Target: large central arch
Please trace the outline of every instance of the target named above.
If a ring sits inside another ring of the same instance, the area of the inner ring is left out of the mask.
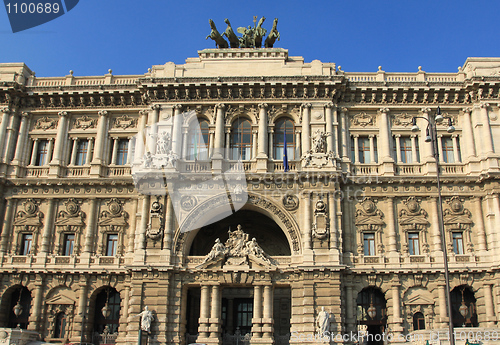
[[[302,251],[300,230],[296,221],[286,210],[273,201],[259,195],[248,192],[248,202],[240,209],[254,211],[260,213],[272,219],[283,232],[287,239],[292,255],[299,255]],[[176,252],[185,256],[188,255],[192,243],[197,234],[200,231],[201,225],[194,230],[182,233],[180,229],[189,228],[186,224],[197,224],[204,225],[203,220],[207,220],[212,218],[218,213],[226,212],[227,206],[217,201],[222,198],[227,198],[227,194],[221,194],[208,199],[193,209],[176,230],[174,238],[174,247]],[[210,216],[203,212],[204,209],[210,209]]]

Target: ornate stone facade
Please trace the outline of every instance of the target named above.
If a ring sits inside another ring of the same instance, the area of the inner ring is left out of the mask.
[[[457,73],[387,73],[349,73],[332,63],[305,62],[280,48],[206,49],[183,64],[155,65],[144,75],[88,77],[74,76],[39,78],[24,64],[0,64],[0,213],[2,217],[0,244],[0,326],[25,328],[39,332],[46,341],[136,344],[140,326],[136,317],[147,305],[154,315],[148,341],[160,344],[233,344],[239,332],[242,343],[261,344],[324,343],[315,338],[317,315],[328,315],[328,323],[321,322],[334,338],[363,328],[373,333],[422,334],[445,328],[448,320],[445,304],[442,240],[448,247],[454,325],[494,331],[500,318],[500,288],[496,262],[500,256],[500,183],[499,58],[469,58]],[[439,105],[457,130],[451,135],[445,125],[437,125],[437,134],[446,239],[441,238],[438,225],[437,169],[431,144],[426,141],[426,120],[418,118],[419,132],[411,132],[413,117],[431,118]],[[210,174],[243,171],[243,188],[232,180],[224,184]],[[167,181],[178,176],[183,192],[176,198]],[[192,123],[201,125],[199,136],[192,136]],[[17,317],[12,310],[18,303],[23,308]],[[288,172],[283,161],[284,150],[288,156]],[[465,305],[465,317],[458,312]]]

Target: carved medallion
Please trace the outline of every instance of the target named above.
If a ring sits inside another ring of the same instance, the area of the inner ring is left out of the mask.
[[[289,211],[293,211],[297,209],[299,205],[299,201],[298,197],[292,194],[287,194],[283,197],[282,201],[285,209]]]
[[[185,195],[181,198],[180,203],[181,201],[181,208],[186,211],[190,211],[197,203],[197,199],[194,197],[190,195]]]

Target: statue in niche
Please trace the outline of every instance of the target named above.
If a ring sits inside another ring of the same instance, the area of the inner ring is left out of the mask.
[[[228,38],[231,48],[239,48],[239,40],[232,28],[230,22],[228,18],[227,17],[224,21],[227,25],[227,27],[225,31],[222,35],[222,36],[226,36]]]
[[[227,42],[220,34],[216,28],[215,24],[212,19],[209,19],[209,23],[211,28],[212,29],[210,34],[206,37],[206,39],[210,38],[215,41],[216,47],[219,48],[228,48],[229,46]]]
[[[162,132],[162,133],[158,135],[156,143],[156,153],[159,154],[168,154],[168,152],[171,146],[171,141],[170,134],[166,132]]]
[[[265,44],[265,48],[273,48],[274,42],[275,44],[276,38],[279,42],[280,38],[280,35],[277,29],[278,18],[275,18],[273,22],[273,26],[268,36],[265,41],[264,46]]]
[[[326,151],[326,137],[330,135],[331,134],[322,132],[318,129],[315,133],[314,137],[313,138],[313,147],[314,153],[325,153]]]
[[[329,313],[325,311],[325,307],[321,307],[321,311],[319,312],[317,317],[316,320],[316,328],[317,334],[321,335],[321,336],[325,335],[325,333],[329,331]]]

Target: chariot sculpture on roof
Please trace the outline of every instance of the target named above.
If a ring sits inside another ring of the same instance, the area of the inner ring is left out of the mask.
[[[243,36],[238,37],[232,29],[229,19],[226,18],[224,21],[227,25],[226,31],[221,34],[218,31],[213,20],[209,18],[209,22],[211,29],[211,33],[206,38],[206,39],[210,38],[214,40],[217,48],[261,48],[263,39],[267,32],[262,26],[266,18],[262,17],[257,24],[257,16],[254,16],[254,26],[242,27],[238,27],[237,32]],[[273,26],[269,34],[265,40],[264,43],[265,48],[272,48],[277,38],[280,41],[280,36],[277,30],[277,24],[278,20],[276,17],[273,22]],[[229,43],[225,40],[223,36],[224,36],[228,39]]]

